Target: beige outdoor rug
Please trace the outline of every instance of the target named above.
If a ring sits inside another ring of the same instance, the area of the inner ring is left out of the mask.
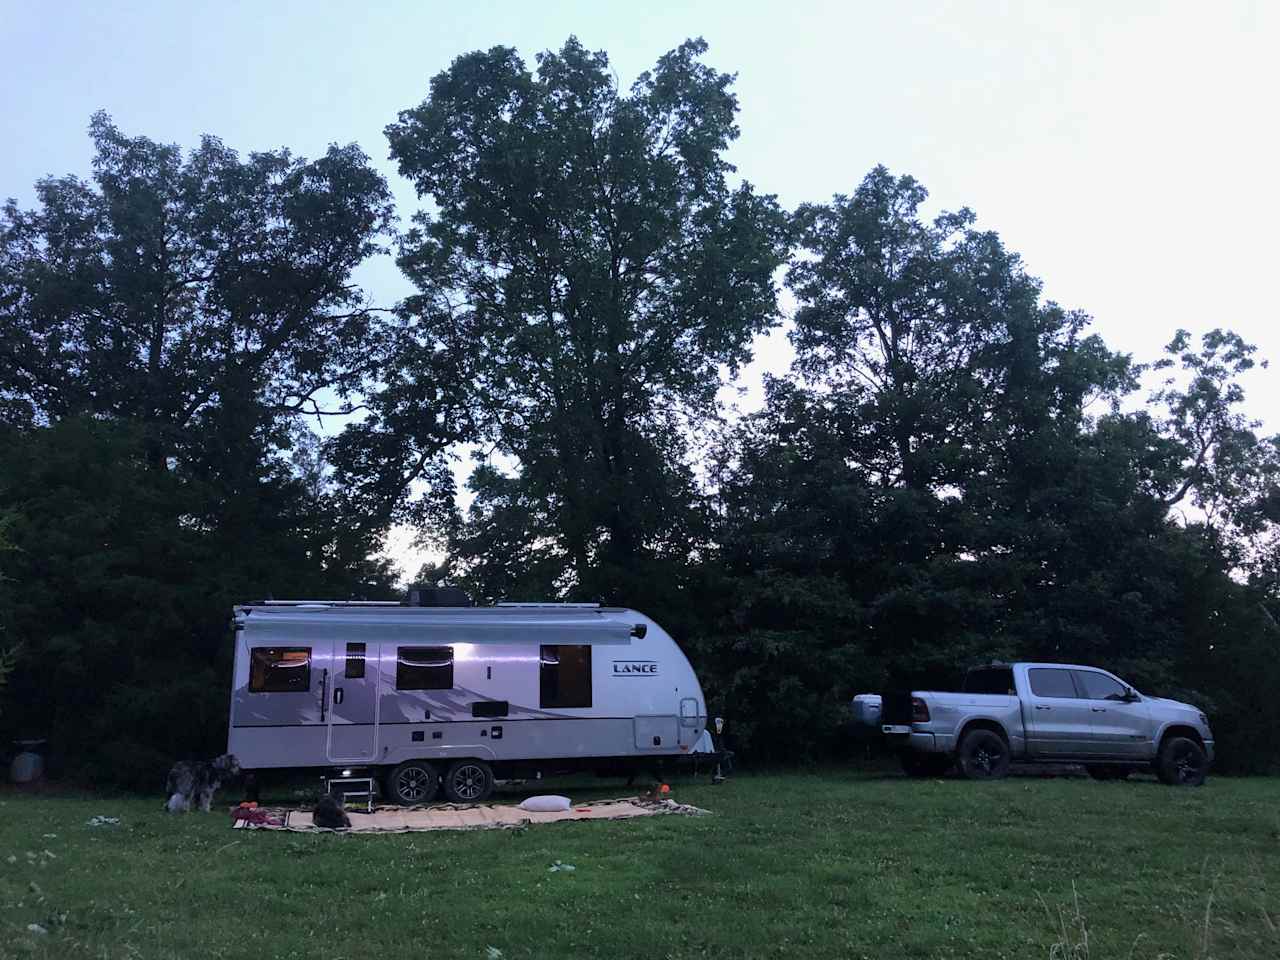
[[[445,830],[508,829],[535,824],[584,820],[614,820],[657,815],[699,815],[709,812],[697,807],[668,800],[651,800],[635,797],[577,804],[566,811],[548,812],[531,812],[514,805],[468,805],[444,804],[421,807],[378,807],[372,814],[346,810],[352,824],[350,829],[335,830],[314,825],[311,810],[266,809],[262,812],[279,823],[253,823],[242,820],[235,820],[233,828],[301,832],[394,833]]]

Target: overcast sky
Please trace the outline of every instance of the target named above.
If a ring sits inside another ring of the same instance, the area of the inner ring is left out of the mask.
[[[418,202],[387,160],[382,127],[425,96],[428,79],[461,53],[502,43],[516,47],[527,59],[575,34],[590,48],[607,50],[623,86],[688,36],[706,37],[709,64],[738,75],[742,135],[729,154],[741,175],[789,206],[852,190],[875,163],[916,176],[930,191],[935,208],[971,207],[1043,279],[1048,297],[1090,312],[1110,345],[1151,359],[1177,328],[1232,327],[1280,361],[1280,333],[1275,296],[1280,155],[1280,2],[885,3],[731,2],[395,2],[39,3],[0,0],[0,194],[30,204],[34,180],[49,173],[88,173],[90,146],[85,132],[90,113],[105,108],[125,131],[191,147],[207,132],[243,151],[280,147],[314,157],[330,143],[359,142],[388,176],[405,221]],[[1249,409],[1280,430],[1280,377],[1261,372],[1249,381]],[[366,266],[360,277],[379,302],[391,303],[406,290],[392,263]],[[763,342],[743,384],[789,362],[784,336]]]

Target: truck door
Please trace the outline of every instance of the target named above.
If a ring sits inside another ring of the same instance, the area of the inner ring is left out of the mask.
[[[347,763],[373,760],[376,751],[379,671],[378,643],[335,641],[333,645],[325,692],[327,704],[327,756],[332,763]]]
[[[1092,714],[1090,701],[1081,697],[1075,686],[1071,671],[1065,668],[1034,667],[1027,670],[1028,680],[1027,689],[1024,693],[1025,717],[1029,754],[1042,757],[1086,757],[1091,751]]]
[[[1090,702],[1092,754],[1110,757],[1129,757],[1149,759],[1154,753],[1154,731],[1147,704],[1140,700],[1126,701],[1127,687],[1111,676],[1098,671],[1078,670],[1074,672],[1077,687]]]

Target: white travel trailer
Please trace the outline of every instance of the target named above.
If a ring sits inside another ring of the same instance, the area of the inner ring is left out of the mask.
[[[477,802],[490,794],[494,780],[574,770],[604,772],[655,769],[694,750],[706,728],[707,710],[702,690],[687,657],[664,630],[640,612],[591,604],[501,604],[495,607],[423,606],[365,602],[268,601],[235,607],[235,653],[228,747],[246,771],[280,768],[374,768],[387,798],[404,803],[427,803],[441,787],[450,801]]]

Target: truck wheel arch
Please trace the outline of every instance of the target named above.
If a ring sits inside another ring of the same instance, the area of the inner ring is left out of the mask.
[[[957,753],[961,744],[970,731],[977,729],[985,729],[993,732],[1000,736],[1011,749],[1011,743],[1008,733],[1002,724],[995,720],[987,718],[972,718],[964,723],[957,733],[952,749],[952,753]]]
[[[1161,747],[1170,737],[1185,737],[1192,740],[1204,750],[1204,742],[1202,736],[1194,727],[1176,723],[1171,723],[1161,730],[1155,742],[1157,756]]]

